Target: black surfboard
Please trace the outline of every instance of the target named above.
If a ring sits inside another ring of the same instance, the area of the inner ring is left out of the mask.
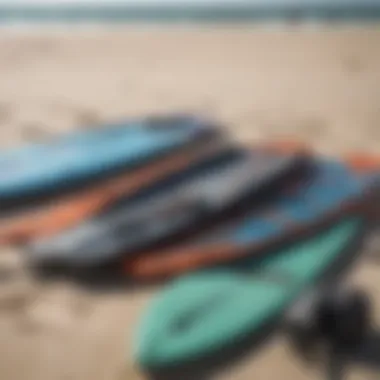
[[[232,158],[228,162],[205,169],[175,184],[171,188],[117,208],[110,212],[88,221],[77,227],[52,238],[38,241],[29,247],[29,256],[36,264],[53,263],[76,267],[97,266],[114,261],[160,242],[169,240],[182,233],[199,228],[214,219],[220,217],[226,212],[249,201],[252,208],[252,201],[259,202],[278,188],[289,176],[296,175],[308,167],[311,159],[301,154],[283,156],[257,149]]]

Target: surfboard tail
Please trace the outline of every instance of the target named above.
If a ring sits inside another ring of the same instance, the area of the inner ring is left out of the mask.
[[[204,247],[200,247],[190,244],[177,246],[177,248],[143,253],[134,260],[125,263],[124,269],[128,274],[141,279],[155,278],[159,279],[178,275],[201,268],[222,264],[236,260],[240,257],[249,256],[252,249],[231,245],[212,245]],[[379,182],[373,181],[366,188],[361,196],[343,203],[332,212],[327,213],[321,220],[307,227],[300,225],[298,233],[292,232],[296,237],[304,234],[300,232],[304,227],[307,234],[312,233],[318,229],[317,225],[332,224],[347,215],[364,215],[371,218],[379,218],[379,207],[376,206],[380,197],[380,189]],[[356,173],[367,176],[372,173],[380,179],[380,158],[360,153],[354,153],[342,157],[342,161]],[[264,149],[272,150],[276,153],[290,154],[299,153],[317,156],[310,147],[305,144],[291,141],[274,141],[267,145],[263,144]]]

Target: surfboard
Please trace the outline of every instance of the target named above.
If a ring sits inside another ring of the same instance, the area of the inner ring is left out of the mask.
[[[0,152],[0,161],[7,160],[14,158],[26,158],[31,155],[36,156],[40,154],[45,154],[47,148],[49,148],[50,143],[59,144],[73,144],[91,142],[101,142],[104,137],[111,133],[120,133],[124,135],[129,135],[131,139],[137,138],[141,139],[153,129],[165,129],[180,125],[185,121],[197,120],[210,126],[215,125],[212,121],[201,120],[201,118],[194,115],[186,114],[168,114],[164,115],[152,115],[139,118],[121,120],[97,125],[85,126],[75,131],[55,136],[43,142],[28,143],[16,148],[5,149]]]
[[[365,207],[371,204],[373,197],[379,196],[379,172],[353,172],[347,165],[335,160],[322,158],[315,161],[313,170],[311,175],[290,184],[279,191],[279,195],[262,206],[260,210],[255,209],[240,217],[232,223],[220,227],[192,241],[156,251],[146,251],[125,264],[126,273],[135,277],[151,279],[179,275],[186,272],[204,267],[223,264],[244,258],[248,256],[258,257],[268,250],[296,239],[338,219],[347,214],[358,212],[362,212]]]
[[[240,267],[220,268],[201,272],[183,277],[169,285],[151,304],[140,321],[134,343],[134,358],[144,370],[170,369],[188,365],[192,368],[198,360],[208,360],[223,353],[228,349],[236,347],[244,340],[260,334],[267,325],[278,325],[283,315],[300,296],[319,284],[337,276],[350,267],[360,252],[360,246],[367,232],[366,220],[359,217],[342,218],[335,224],[313,236],[267,255],[260,261],[255,260],[246,262]]]
[[[128,170],[115,177],[106,180],[102,183],[73,193],[54,200],[51,204],[33,207],[29,211],[23,208],[22,212],[0,219],[0,242],[4,244],[25,244],[34,240],[45,238],[57,234],[99,214],[105,211],[120,199],[134,199],[146,196],[157,188],[172,182],[179,177],[184,177],[204,167],[215,164],[240,154],[240,148],[231,142],[216,138],[214,141],[206,140],[202,142],[198,141],[193,144],[188,144],[178,151],[159,158],[150,163],[135,170]]]
[[[62,264],[83,266],[99,265],[113,261],[147,246],[152,245],[191,229],[197,229],[212,219],[217,217],[227,210],[248,200],[258,203],[286,179],[308,169],[309,160],[305,156],[296,154],[285,157],[260,150],[247,151],[242,155],[221,164],[215,165],[184,179],[171,188],[118,209],[112,212],[50,239],[37,242],[29,248],[29,258],[36,263],[54,261]]]
[[[73,186],[78,183],[97,177],[121,168],[133,168],[192,141],[198,138],[215,134],[217,130],[207,121],[196,118],[175,116],[163,118],[142,120],[130,129],[128,123],[123,127],[117,126],[87,133],[83,132],[77,136],[71,135],[66,138],[57,139],[49,143],[30,146],[20,150],[6,152],[0,155],[0,199],[4,204],[8,201],[18,199]]]

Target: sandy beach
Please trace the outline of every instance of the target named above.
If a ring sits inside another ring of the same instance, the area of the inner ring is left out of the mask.
[[[380,26],[328,28],[265,28],[244,26],[192,27],[171,28],[145,27],[130,27],[105,31],[75,31],[61,32],[45,30],[31,33],[1,30],[0,37],[0,141],[2,147],[12,147],[28,141],[43,141],[54,135],[96,123],[149,113],[180,111],[200,112],[220,120],[237,140],[247,142],[275,137],[292,137],[312,144],[319,152],[335,154],[356,150],[380,153]],[[64,280],[51,283],[40,283],[32,279],[23,268],[22,252],[3,247],[0,258],[0,380],[138,380],[144,378],[134,366],[130,351],[130,339],[140,315],[156,289],[111,289],[84,287]],[[305,366],[292,356],[282,337],[276,337],[261,350],[215,378],[229,380],[295,380],[318,379],[318,370]],[[366,259],[354,271],[353,281],[365,287],[374,299],[376,321],[380,321],[380,267]],[[373,369],[355,362],[348,379],[377,380],[380,375]]]

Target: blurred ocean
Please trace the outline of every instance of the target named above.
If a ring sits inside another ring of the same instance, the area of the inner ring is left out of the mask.
[[[84,0],[80,3],[70,0],[47,0],[40,2],[21,0],[6,1],[0,0],[0,25],[25,24],[92,24],[115,24],[148,22],[159,23],[188,23],[211,22],[215,23],[228,22],[260,22],[275,21],[296,23],[301,22],[338,22],[355,21],[366,22],[380,20],[380,1],[374,0],[329,0],[262,0],[228,1],[224,0],[186,1],[188,2],[169,0],[163,2],[151,0],[109,2],[90,0]]]

